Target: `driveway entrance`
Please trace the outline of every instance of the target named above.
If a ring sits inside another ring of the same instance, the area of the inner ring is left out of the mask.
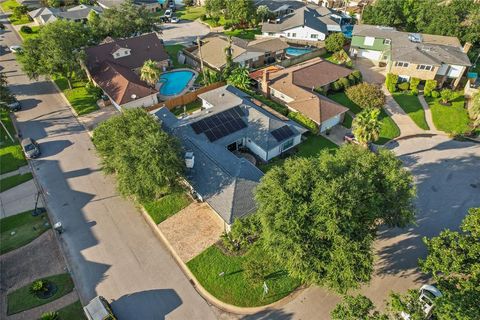
[[[363,58],[358,58],[355,60],[353,60],[354,64],[354,68],[360,70],[363,76],[363,81],[370,83],[382,84],[385,82],[386,68],[384,67],[380,67],[376,65],[371,61],[367,59]]]

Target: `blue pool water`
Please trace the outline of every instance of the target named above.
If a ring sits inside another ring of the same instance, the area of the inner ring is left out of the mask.
[[[292,56],[299,56],[308,53],[312,51],[312,49],[308,48],[290,47],[289,46],[286,50],[286,54]]]
[[[342,32],[345,36],[347,38],[351,38],[352,36],[353,25],[347,25],[342,27]]]
[[[159,93],[162,95],[168,96],[172,95],[176,95],[182,92],[187,86],[196,73],[186,70],[180,70],[178,71],[174,71],[163,73],[160,77],[159,82],[162,82]]]

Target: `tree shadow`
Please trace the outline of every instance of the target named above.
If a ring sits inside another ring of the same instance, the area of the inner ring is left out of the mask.
[[[277,320],[288,320],[293,319],[293,313],[286,312],[282,310],[274,309],[268,309],[263,311],[256,313],[252,315],[248,315],[241,318],[241,320],[268,320],[272,319]]]
[[[54,140],[56,141],[52,141],[42,142],[40,145],[41,155],[39,156],[43,157],[47,157],[55,155],[61,152],[72,145],[72,142],[68,140]]]

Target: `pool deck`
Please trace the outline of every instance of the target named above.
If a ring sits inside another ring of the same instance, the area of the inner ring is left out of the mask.
[[[177,68],[179,69],[175,69],[164,72],[163,74],[179,71],[186,71],[193,72],[194,74],[190,81],[187,84],[184,89],[179,93],[175,95],[164,95],[160,94],[160,90],[162,83],[160,82],[159,81],[160,85],[158,89],[159,93],[157,94],[159,101],[166,101],[173,98],[183,95],[189,92],[190,92],[189,89],[194,83],[199,74],[196,70],[191,69],[187,68]]]

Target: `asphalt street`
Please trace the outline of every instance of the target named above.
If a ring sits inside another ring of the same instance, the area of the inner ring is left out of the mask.
[[[7,31],[0,31],[0,63],[2,71],[7,74],[11,89],[25,108],[16,114],[20,132],[25,137],[32,137],[40,143],[42,156],[33,162],[34,169],[45,192],[50,213],[54,220],[62,222],[66,230],[61,239],[83,303],[87,302],[96,295],[102,295],[112,302],[113,309],[120,319],[216,319],[207,303],[198,295],[162,244],[156,237],[131,202],[120,197],[115,191],[114,179],[104,176],[89,136],[74,116],[66,103],[50,81],[31,81],[21,72],[13,54],[5,48],[21,42],[2,13],[0,19],[7,27]]]

